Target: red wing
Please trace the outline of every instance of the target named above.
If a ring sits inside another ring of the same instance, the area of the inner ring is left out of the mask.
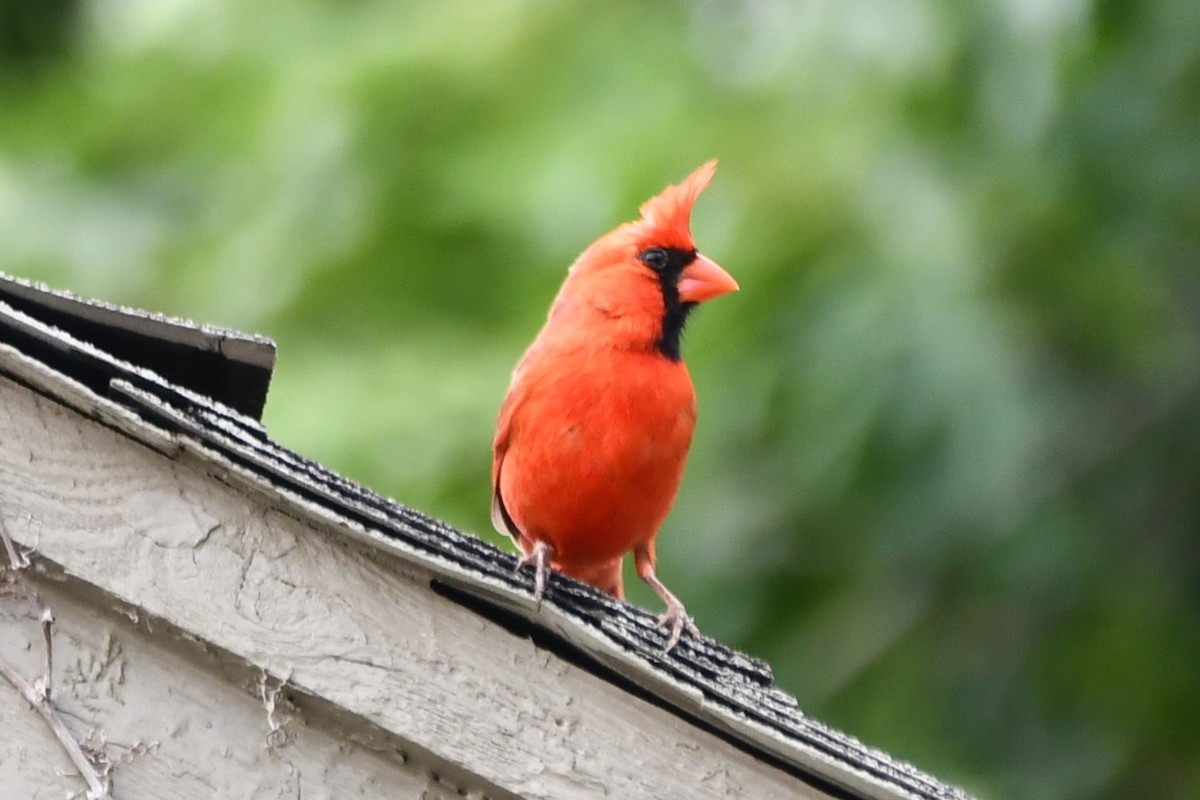
[[[503,464],[514,432],[513,420],[517,411],[522,404],[526,393],[524,385],[519,379],[521,370],[519,364],[512,385],[501,407],[493,443],[491,518],[492,523],[497,532],[510,536],[516,544],[520,545],[522,534],[509,514],[502,497],[500,485]]]

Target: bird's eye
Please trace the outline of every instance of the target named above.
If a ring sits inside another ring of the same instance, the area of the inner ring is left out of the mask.
[[[639,260],[656,272],[661,272],[667,268],[669,261],[669,257],[666,249],[654,247],[644,250],[638,254]]]

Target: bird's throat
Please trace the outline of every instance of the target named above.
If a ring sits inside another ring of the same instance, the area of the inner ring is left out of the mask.
[[[690,312],[696,304],[682,301],[680,297],[679,284],[684,269],[697,258],[695,250],[686,251],[672,248],[664,248],[658,251],[666,255],[664,267],[656,271],[663,301],[663,309],[660,333],[657,343],[657,349],[667,358],[672,361],[681,361],[681,340],[685,324]]]
[[[685,324],[689,314],[696,304],[680,301],[676,280],[664,275],[660,283],[662,290],[664,305],[660,334],[656,347],[668,360],[681,361],[681,340]]]

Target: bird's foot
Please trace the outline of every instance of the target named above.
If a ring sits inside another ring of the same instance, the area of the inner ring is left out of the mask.
[[[550,567],[549,564],[553,551],[547,543],[538,541],[534,545],[532,551],[521,556],[517,562],[515,570],[519,571],[525,566],[535,566],[534,583],[534,598],[537,609],[539,610],[546,586]]]
[[[654,557],[652,547],[647,545],[635,549],[635,559],[639,576],[650,586],[666,605],[666,611],[657,620],[657,628],[668,628],[669,632],[664,652],[670,652],[679,642],[685,630],[695,638],[700,638],[700,632],[691,617],[687,613],[683,604],[656,576],[654,570]]]
[[[690,615],[688,615],[683,604],[676,600],[672,603],[669,602],[666,612],[658,617],[656,625],[659,629],[669,628],[669,635],[663,652],[669,652],[677,645],[685,631],[695,638],[700,638],[700,632]]]

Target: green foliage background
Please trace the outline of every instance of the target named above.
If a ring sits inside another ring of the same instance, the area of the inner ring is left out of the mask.
[[[639,202],[713,155],[722,165],[693,222],[700,247],[737,276],[744,290],[706,306],[691,324],[685,350],[701,397],[701,425],[681,498],[660,539],[661,573],[711,634],[767,659],[808,712],[989,798],[1200,798],[1200,3],[1105,0],[837,0],[658,3],[137,0],[121,2],[0,2],[0,269],[96,297],[272,335],[281,349],[266,420],[276,438],[377,489],[486,537],[490,430],[513,363],[537,329],[568,263],[593,238],[635,214]]]

